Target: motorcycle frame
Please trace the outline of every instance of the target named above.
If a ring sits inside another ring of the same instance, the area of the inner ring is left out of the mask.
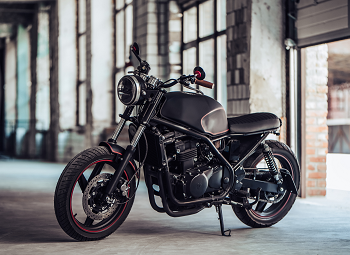
[[[159,212],[165,212],[170,216],[175,217],[179,217],[196,213],[208,206],[226,203],[233,205],[243,206],[245,205],[232,201],[228,201],[227,197],[230,191],[234,189],[235,183],[241,186],[254,188],[258,185],[249,179],[239,181],[235,175],[235,171],[241,167],[243,163],[262,143],[270,133],[277,133],[277,129],[268,130],[254,133],[244,134],[226,134],[219,136],[211,137],[163,118],[155,117],[157,109],[163,96],[167,92],[163,89],[159,89],[154,96],[145,110],[140,114],[141,120],[139,123],[130,117],[135,106],[128,106],[122,115],[120,115],[121,119],[109,141],[100,143],[100,145],[108,147],[111,153],[116,154],[115,161],[119,161],[119,166],[108,185],[106,189],[105,197],[109,196],[115,188],[118,181],[124,169],[128,163],[135,165],[132,157],[140,139],[146,129],[160,124],[189,136],[194,137],[206,143],[212,152],[228,170],[229,174],[229,182],[221,194],[203,198],[180,200],[175,197],[171,188],[170,174],[167,157],[165,151],[164,139],[160,139],[159,144],[163,152],[161,156],[163,166],[155,171],[150,170],[148,166],[144,166],[145,177],[150,203],[153,209]],[[246,136],[248,135],[259,135],[259,137],[249,149],[241,156],[239,161],[233,166],[230,163],[220,152],[213,143],[218,140]],[[122,129],[124,128],[126,121],[130,121],[139,126],[130,144],[125,150],[116,143]],[[276,184],[260,182],[261,185],[269,189],[278,190],[279,186]],[[159,186],[159,192],[153,189],[151,179],[152,176],[157,178]],[[154,194],[160,196],[162,200],[163,208],[160,208],[155,202]],[[185,210],[174,211],[170,209],[168,198],[172,204]],[[187,209],[191,206],[196,206],[193,208]]]

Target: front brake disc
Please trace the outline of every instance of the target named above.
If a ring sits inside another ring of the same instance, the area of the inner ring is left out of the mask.
[[[103,195],[103,191],[107,185],[113,174],[104,173],[94,177],[88,184],[83,194],[82,203],[84,211],[88,217],[94,220],[103,220],[109,217],[114,213],[118,206],[118,202],[117,199],[111,199],[102,201],[101,199]]]

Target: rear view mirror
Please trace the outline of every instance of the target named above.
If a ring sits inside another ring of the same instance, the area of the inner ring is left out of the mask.
[[[199,66],[198,66],[194,68],[193,72],[196,77],[198,80],[202,80],[204,79],[206,75],[203,69],[204,68],[202,68]]]
[[[135,55],[139,56],[140,54],[140,50],[138,45],[135,41],[131,47],[131,50]]]

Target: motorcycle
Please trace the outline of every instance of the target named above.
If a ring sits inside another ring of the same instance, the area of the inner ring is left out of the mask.
[[[294,154],[288,146],[278,141],[266,139],[269,134],[279,135],[278,131],[282,123],[276,115],[264,112],[248,114],[228,119],[224,109],[216,100],[204,95],[198,88],[191,87],[192,83],[212,89],[213,83],[204,80],[206,72],[200,67],[194,67],[194,75],[185,75],[163,82],[155,77],[148,75],[151,66],[139,56],[139,46],[135,42],[130,48],[140,63],[136,70],[121,78],[117,87],[117,93],[121,102],[127,106],[111,138],[95,147],[87,149],[77,155],[67,164],[58,181],[54,197],[54,207],[57,220],[62,229],[72,238],[82,241],[99,240],[113,233],[126,219],[132,207],[139,182],[141,169],[143,169],[150,204],[155,211],[177,217],[195,214],[206,208],[215,206],[219,217],[221,234],[229,237],[231,230],[225,230],[222,212],[222,205],[231,205],[233,211],[242,222],[253,228],[268,227],[278,222],[289,212],[296,198],[300,182],[300,171],[298,162]],[[117,140],[127,121],[131,122],[128,128],[130,143],[125,149],[117,144]],[[167,92],[166,88],[179,84],[195,92]],[[156,197],[160,197],[161,203],[156,201]]]

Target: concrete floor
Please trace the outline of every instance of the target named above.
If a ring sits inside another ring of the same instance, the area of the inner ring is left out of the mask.
[[[113,234],[104,240],[93,242],[76,242],[63,232],[56,221],[53,208],[53,194],[57,180],[64,167],[64,164],[43,163],[31,161],[0,161],[0,254],[142,254],[350,254],[350,204],[347,198],[350,192],[341,192],[329,189],[327,197],[318,198],[298,199],[289,214],[280,222],[272,227],[264,229],[252,229],[241,223],[235,216],[231,208],[227,206],[223,208],[224,212],[226,227],[232,230],[231,237],[222,237],[220,233],[219,222],[214,208],[207,209],[195,215],[179,218],[173,218],[153,211],[149,204],[145,184],[141,183],[133,208],[129,216],[122,226]]]

